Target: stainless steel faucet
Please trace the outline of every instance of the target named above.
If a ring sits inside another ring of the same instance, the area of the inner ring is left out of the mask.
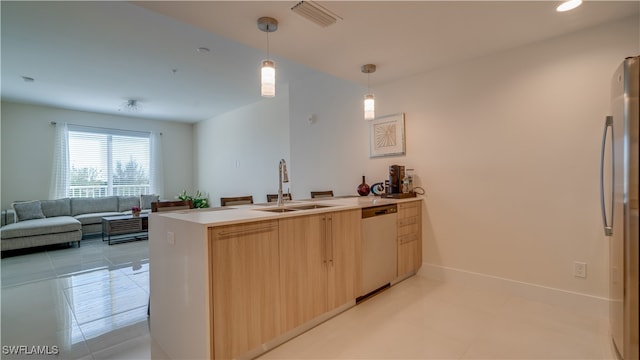
[[[279,186],[278,191],[277,206],[283,206],[284,204],[282,185],[284,181],[284,183],[288,183],[289,181],[288,177],[288,173],[285,160],[281,159],[279,163]]]

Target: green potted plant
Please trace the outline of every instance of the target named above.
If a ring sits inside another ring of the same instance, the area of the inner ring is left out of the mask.
[[[208,202],[208,198],[198,190],[196,191],[194,195],[191,195],[185,190],[177,196],[177,198],[184,201],[187,200],[191,200],[193,204],[194,208],[208,208],[209,206]]]

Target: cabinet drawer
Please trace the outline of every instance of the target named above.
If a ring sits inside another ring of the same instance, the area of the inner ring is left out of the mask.
[[[413,217],[399,218],[398,217],[397,224],[399,227],[404,226],[416,224],[418,221],[418,220],[417,216],[411,216]]]
[[[402,235],[404,236],[399,236],[398,241],[400,245],[405,244],[410,242],[419,240],[418,238],[418,234],[416,233],[410,233],[412,234]]]
[[[419,208],[418,203],[411,203],[407,204],[399,204],[398,209],[399,209],[398,214],[398,218],[402,218],[413,217],[417,216],[419,212]]]
[[[403,226],[398,226],[397,230],[398,234],[398,236],[402,236],[410,234],[418,234],[420,230],[420,224],[417,222],[412,224]]]

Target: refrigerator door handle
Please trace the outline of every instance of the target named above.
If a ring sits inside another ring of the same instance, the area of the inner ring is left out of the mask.
[[[604,230],[606,236],[612,236],[612,230],[614,210],[614,175],[615,173],[613,137],[611,143],[611,186],[611,223],[608,222],[605,203],[604,184],[604,170],[606,141],[609,128],[611,128],[611,133],[613,134],[613,116],[606,116],[603,133],[601,150],[600,173],[600,188],[601,208]]]

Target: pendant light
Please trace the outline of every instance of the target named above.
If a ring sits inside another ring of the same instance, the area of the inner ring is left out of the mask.
[[[361,67],[362,72],[367,74],[367,93],[364,97],[364,120],[371,120],[375,118],[375,100],[374,95],[370,92],[369,83],[369,74],[376,72],[376,65],[372,64],[366,64]]]
[[[275,97],[275,63],[269,59],[269,38],[268,34],[277,30],[278,23],[276,19],[269,17],[262,17],[258,19],[257,24],[259,29],[267,34],[267,59],[262,61],[261,70],[261,97]]]
[[[569,0],[560,4],[556,9],[557,12],[563,12],[572,10],[578,7],[582,4],[582,0]]]

